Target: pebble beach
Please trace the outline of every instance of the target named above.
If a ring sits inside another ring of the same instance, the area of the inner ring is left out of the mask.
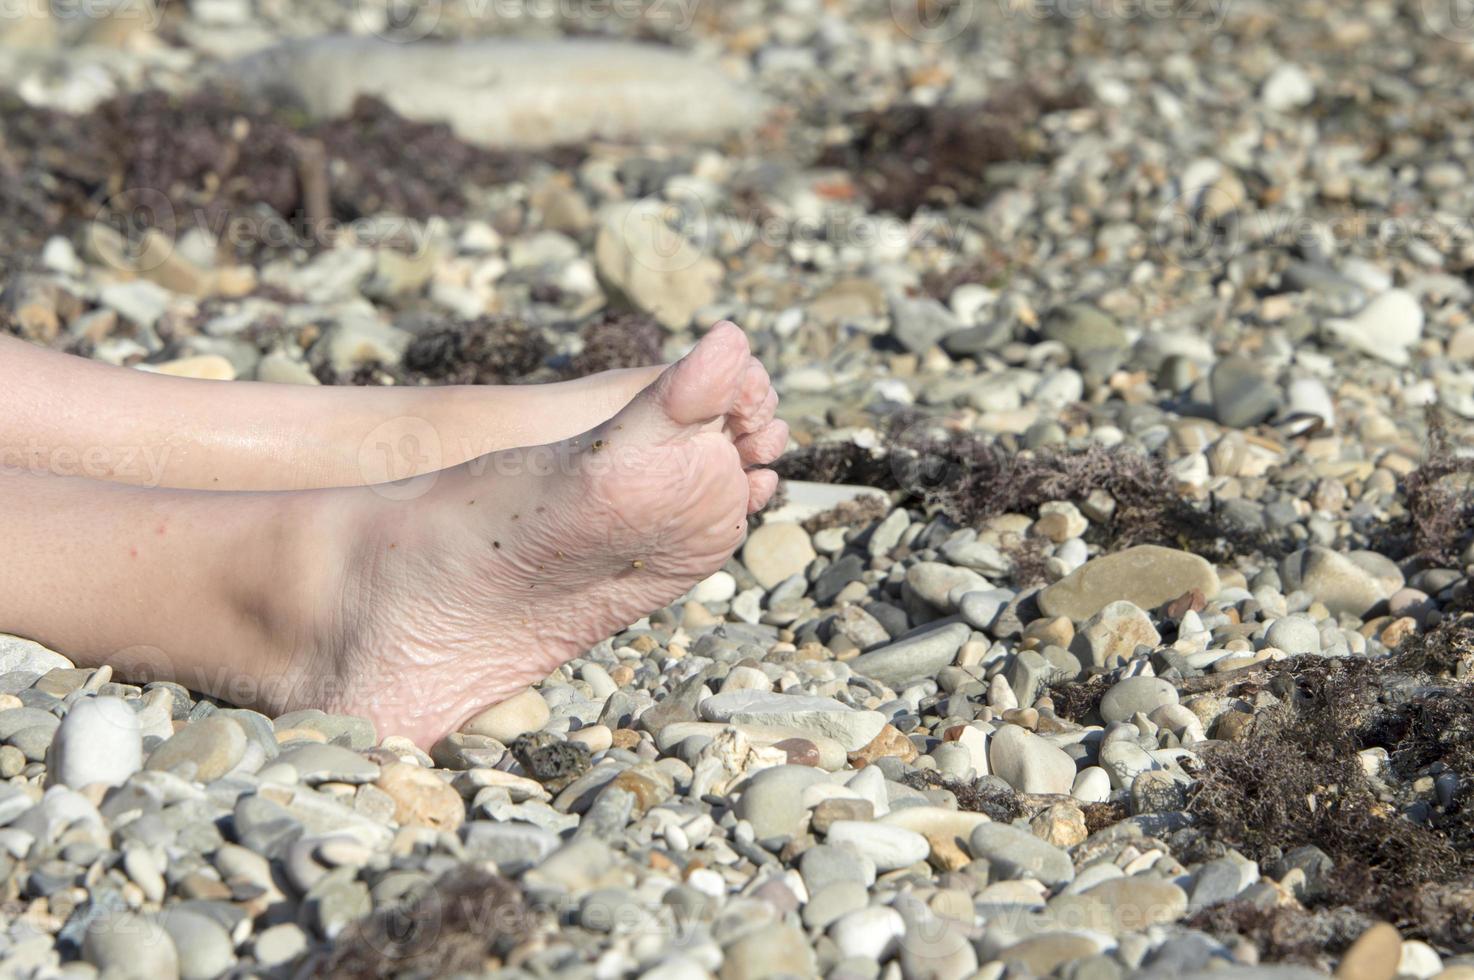
[[[271,717],[160,679],[154,650],[90,670],[0,624],[0,978],[496,977],[500,980],[1009,980],[1474,978],[1474,228],[1474,32],[1455,3],[1241,0],[560,0],[546,3],[221,0],[32,3],[0,8],[0,331],[82,358],[181,377],[304,385],[534,384],[677,359],[717,320],[737,321],[774,380],[791,433],[779,493],[724,569],[426,749],[363,718],[308,709]],[[162,464],[140,447],[107,447],[72,464],[142,476]],[[400,480],[402,461],[364,441],[363,484]],[[46,467],[30,446],[0,446],[0,474]]]

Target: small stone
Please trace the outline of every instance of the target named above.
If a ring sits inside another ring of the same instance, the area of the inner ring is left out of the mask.
[[[1075,873],[1071,859],[1063,850],[1040,839],[1031,832],[1003,823],[987,823],[973,829],[968,844],[974,857],[987,860],[1000,878],[1030,877],[1052,888],[1073,881]]]
[[[909,681],[933,677],[942,668],[952,663],[962,645],[971,635],[971,627],[965,623],[952,623],[902,639],[849,661],[853,671],[898,689]]]
[[[54,669],[70,669],[75,666],[69,659],[33,641],[9,634],[0,633],[0,675],[15,672],[43,675]]]
[[[724,949],[724,957],[718,976],[720,980],[767,980],[780,977],[809,977],[817,975],[813,953],[808,942],[799,930],[786,924],[780,924],[770,927],[747,931]]]
[[[1089,304],[1073,303],[1051,310],[1040,331],[1046,339],[1061,343],[1077,356],[1098,350],[1118,350],[1128,345],[1125,333],[1110,315]]]
[[[1043,738],[1015,725],[1003,725],[989,738],[989,759],[992,773],[1000,777],[1018,792],[1034,794],[1064,794],[1070,792],[1076,773],[1076,765],[1067,753]]]
[[[895,909],[885,906],[869,906],[846,914],[830,927],[829,933],[843,956],[878,962],[887,958],[895,952],[906,931],[905,922]]]
[[[58,727],[52,740],[49,773],[54,782],[76,789],[95,783],[110,786],[119,786],[142,767],[142,742],[138,714],[121,698],[108,696],[83,698],[74,703]]]
[[[236,766],[246,754],[247,737],[241,725],[232,719],[215,714],[188,724],[159,746],[150,755],[145,766],[148,770],[161,771],[182,770],[187,766],[193,766],[193,780],[204,783],[218,779]]]
[[[1047,913],[1050,918],[1072,929],[1092,930],[1115,936],[1142,931],[1153,925],[1174,922],[1186,913],[1187,897],[1181,888],[1169,882],[1143,874],[1105,881],[1077,894],[1064,894],[1049,900]]]
[[[410,763],[396,762],[384,765],[374,785],[395,801],[395,820],[402,826],[419,826],[444,831],[456,831],[465,820],[465,803],[459,793],[449,784],[431,771]]]
[[[746,781],[734,806],[734,814],[750,823],[758,840],[794,836],[801,830],[806,814],[802,800],[802,790],[825,778],[822,772],[811,767],[784,765],[761,770]]]
[[[1320,633],[1315,623],[1307,617],[1293,615],[1280,618],[1271,623],[1265,634],[1265,644],[1293,655],[1312,655],[1321,653],[1322,647]]]
[[[508,745],[519,736],[542,729],[550,719],[550,710],[547,703],[539,692],[529,688],[479,713],[461,727],[460,731],[465,734],[486,736]]]
[[[1180,550],[1148,545],[1142,545],[1093,559],[1039,594],[1037,603],[1044,614],[1052,617],[1065,616],[1076,622],[1087,620],[1113,601],[1128,601],[1142,609],[1155,609],[1195,588],[1208,597],[1216,596],[1220,589],[1218,576],[1212,565],[1199,556]]]
[[[181,980],[213,980],[229,970],[235,963],[234,947],[230,936],[222,925],[206,914],[186,908],[177,907],[166,910],[160,917],[163,927],[173,941],[178,954]]]
[[[833,846],[846,845],[873,863],[878,871],[883,872],[905,867],[926,860],[931,847],[922,835],[901,827],[881,823],[854,821],[838,821],[831,825],[826,837],[827,843]]]
[[[874,819],[874,806],[870,801],[861,799],[832,798],[820,801],[811,811],[810,826],[813,831],[820,834],[826,833],[834,823],[842,820],[855,821],[870,821]]]
[[[1380,577],[1367,570],[1350,556],[1322,547],[1312,547],[1290,554],[1281,563],[1280,572],[1285,593],[1301,588],[1323,603],[1332,615],[1346,614],[1361,617],[1401,587],[1400,574],[1391,579],[1386,572]]]
[[[1325,320],[1325,330],[1343,343],[1364,353],[1395,365],[1406,365],[1409,360],[1408,350],[1418,344],[1422,338],[1425,316],[1419,299],[1403,289],[1390,289],[1371,300],[1362,310],[1349,318]]]
[[[1215,364],[1210,377],[1214,411],[1217,420],[1226,427],[1238,429],[1250,427],[1268,419],[1280,409],[1283,399],[1280,389],[1274,382],[1264,377],[1257,362],[1239,355],[1232,355],[1222,359]]]
[[[253,956],[259,964],[268,968],[288,964],[306,952],[308,947],[308,938],[300,927],[292,923],[284,923],[263,929],[255,938],[252,945]]]
[[[765,523],[750,533],[742,551],[742,563],[764,589],[771,589],[791,576],[803,572],[817,556],[808,533],[800,525],[789,523]]]
[[[1100,704],[1100,715],[1107,724],[1128,720],[1137,713],[1148,715],[1162,705],[1178,704],[1178,691],[1171,683],[1160,678],[1149,676],[1136,676],[1117,682],[1102,698]]]
[[[861,768],[885,757],[897,758],[904,762],[914,761],[918,755],[918,750],[909,738],[891,725],[887,724],[876,737],[864,746],[848,755],[848,760],[853,767]]]
[[[296,771],[301,781],[309,785],[327,782],[358,784],[372,782],[380,775],[380,767],[357,753],[341,746],[326,744],[308,744],[283,752],[278,758],[278,762],[291,765]]]
[[[600,214],[594,252],[599,276],[617,292],[624,295],[632,305],[654,316],[664,326],[672,331],[688,328],[696,311],[716,300],[724,272],[720,263],[699,251],[685,236],[666,222],[664,206],[656,200],[612,203]]]
[[[82,942],[82,957],[105,976],[143,980],[171,980],[180,976],[179,956],[172,938],[155,919],[130,912],[100,914],[89,921]]]
[[[1161,638],[1146,612],[1129,601],[1118,601],[1108,604],[1083,624],[1073,643],[1072,649],[1081,657],[1088,657],[1090,663],[1097,667],[1112,667],[1133,659],[1139,646],[1154,648],[1161,642]]]
[[[1273,111],[1282,112],[1307,106],[1315,99],[1315,85],[1304,69],[1294,63],[1283,63],[1276,67],[1265,80],[1260,92],[1260,99],[1265,106]]]
[[[887,722],[885,716],[877,712],[852,708],[832,698],[743,690],[715,694],[699,703],[699,710],[703,719],[710,721],[783,728],[833,739],[848,752],[857,751],[875,738]]]

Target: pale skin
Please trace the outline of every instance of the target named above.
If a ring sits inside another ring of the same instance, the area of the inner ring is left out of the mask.
[[[371,717],[382,735],[400,734],[426,745],[556,668],[603,637],[677,597],[723,564],[745,535],[747,515],[764,506],[777,484],[770,464],[788,441],[771,383],[736,326],[719,323],[687,357],[668,368],[600,376],[570,385],[507,389],[296,389],[236,382],[189,382],[84,362],[8,340],[0,345],[0,448],[38,444],[49,461],[117,453],[120,446],[167,447],[158,487],[124,473],[99,479],[30,471],[10,458],[0,469],[0,630],[32,637],[88,666],[112,665],[120,679],[166,679],[270,713],[310,706]],[[442,455],[415,480],[364,485],[363,440],[402,417],[413,419],[411,433],[432,433]]]

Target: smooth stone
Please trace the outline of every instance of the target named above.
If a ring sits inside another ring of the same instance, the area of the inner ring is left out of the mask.
[[[202,783],[214,781],[233,769],[245,755],[248,737],[240,724],[229,718],[213,715],[190,723],[160,745],[150,754],[145,769],[156,771],[166,771],[192,764],[194,768],[194,780]]]
[[[1116,350],[1127,346],[1127,335],[1110,315],[1087,303],[1072,303],[1051,310],[1039,332],[1048,340],[1059,342],[1076,355],[1099,350]]]
[[[495,863],[500,874],[516,875],[539,864],[560,847],[561,841],[555,833],[544,828],[521,822],[502,823],[478,820],[463,824],[460,832],[468,855],[477,860],[489,860]]]
[[[883,960],[895,952],[906,931],[905,921],[894,908],[876,905],[856,910],[845,915],[828,928],[829,934],[843,956],[878,961]]]
[[[294,923],[282,923],[262,930],[255,938],[252,945],[252,953],[257,962],[266,967],[275,967],[289,963],[307,951],[309,943],[306,933]]]
[[[1111,792],[1111,782],[1109,773],[1096,765],[1079,771],[1069,792],[1077,800],[1087,803],[1103,803],[1109,799]]]
[[[1393,980],[1398,975],[1403,943],[1401,936],[1396,928],[1386,922],[1377,922],[1361,934],[1344,953],[1335,973],[1338,980]]]
[[[742,563],[764,589],[771,589],[795,574],[802,573],[817,556],[808,533],[799,524],[766,522],[751,532],[742,550]]]
[[[989,630],[1002,612],[1015,597],[1014,593],[1004,589],[989,589],[965,593],[958,602],[958,612],[968,624],[977,629],[985,632]]]
[[[1076,764],[1067,753],[1050,742],[1019,726],[1005,724],[989,737],[989,760],[992,774],[998,776],[1019,792],[1033,794],[1065,794],[1070,792],[1076,773]]]
[[[836,741],[848,752],[856,751],[871,742],[888,721],[880,712],[851,708],[832,698],[745,690],[717,693],[699,703],[698,710],[704,719],[710,721],[778,727],[819,735]]]
[[[509,698],[480,712],[459,729],[464,734],[485,736],[507,745],[521,735],[541,730],[549,721],[551,714],[548,704],[538,691],[528,688]]]
[[[1148,714],[1161,706],[1177,704],[1179,699],[1178,691],[1170,682],[1154,676],[1138,676],[1125,679],[1112,686],[1102,698],[1100,704],[1100,715],[1107,724],[1129,720],[1135,713]]]
[[[1039,593],[1038,602],[1041,611],[1048,617],[1065,616],[1078,623],[1089,619],[1111,602],[1128,601],[1142,609],[1152,610],[1196,588],[1210,599],[1220,591],[1220,584],[1216,569],[1202,557],[1183,551],[1151,545],[1142,545],[1111,554],[1097,557]]]
[[[1265,644],[1293,655],[1312,655],[1321,653],[1322,647],[1320,632],[1315,623],[1306,616],[1291,615],[1280,618],[1271,623],[1265,634]]]
[[[1394,580],[1374,574],[1347,555],[1323,547],[1315,546],[1295,552],[1283,559],[1280,570],[1284,593],[1302,589],[1324,604],[1333,615],[1344,614],[1361,617],[1400,588],[1401,582],[1394,588],[1388,588]]]
[[[1033,976],[1043,977],[1052,975],[1062,966],[1094,955],[1100,951],[1098,942],[1087,935],[1070,932],[1049,932],[1031,936],[1007,947],[997,955],[1001,962],[1020,963]]]
[[[827,844],[810,847],[802,852],[798,864],[800,875],[808,892],[812,895],[836,883],[853,883],[867,889],[875,883],[877,869],[872,861],[850,849]]]
[[[142,767],[142,738],[138,714],[120,697],[103,696],[83,698],[74,703],[57,728],[50,747],[49,773],[53,781],[74,789],[96,783],[108,786],[119,786]]]
[[[1162,640],[1148,613],[1129,601],[1114,601],[1105,606],[1082,625],[1071,645],[1072,652],[1096,667],[1111,667],[1133,659],[1139,646],[1155,649]]]
[[[88,923],[82,942],[82,957],[106,976],[123,980],[171,980],[180,976],[180,961],[173,939],[155,919],[135,913],[121,912],[98,915]]]
[[[905,867],[925,860],[930,852],[930,844],[921,834],[894,825],[870,822],[840,820],[830,825],[825,841],[832,846],[847,845],[875,864],[876,871],[883,872]]]
[[[1052,888],[1072,881],[1075,876],[1073,863],[1065,851],[1035,836],[1032,832],[1002,823],[987,823],[974,828],[969,838],[969,848],[974,857],[987,860],[1000,878],[1030,877]]]
[[[599,277],[609,290],[627,300],[630,304],[654,317],[661,325],[672,331],[689,328],[697,311],[715,301],[725,272],[721,264],[703,252],[678,230],[667,223],[667,213],[660,201],[649,198],[633,201],[619,201],[607,204],[598,217],[599,228],[594,244],[594,258]]]
[[[737,817],[749,821],[758,839],[794,836],[801,830],[806,814],[802,800],[803,790],[826,778],[823,772],[807,766],[779,765],[758,771],[744,783],[733,810]]]
[[[312,785],[323,782],[337,782],[355,784],[372,782],[379,777],[380,767],[357,753],[340,746],[328,744],[306,744],[282,753],[276,761],[291,765],[303,782]]]
[[[213,980],[229,970],[235,963],[234,947],[226,928],[212,917],[197,911],[176,907],[164,911],[159,917],[163,927],[172,939],[178,955],[181,980]]]
[[[1267,420],[1277,412],[1283,403],[1282,393],[1275,383],[1264,376],[1258,362],[1239,355],[1231,355],[1218,361],[1211,372],[1210,383],[1215,417],[1224,426],[1236,429],[1246,428]]]
[[[1277,112],[1285,112],[1310,105],[1315,97],[1315,84],[1305,69],[1291,62],[1283,62],[1274,68],[1264,82],[1260,91],[1260,100],[1268,108]]]
[[[1324,324],[1326,331],[1338,340],[1359,351],[1395,365],[1406,365],[1409,361],[1408,351],[1422,339],[1425,317],[1421,302],[1405,289],[1390,289],[1374,298],[1352,317],[1327,319]]]
[[[709,63],[663,46],[618,40],[498,38],[402,43],[388,39],[329,35],[284,42],[225,66],[226,75],[251,90],[294,103],[319,120],[344,116],[363,95],[381,99],[407,119],[448,124],[461,139],[499,149],[582,144],[594,139],[709,139],[756,124],[765,108],[762,98],[749,86],[738,83]]]
[[[911,805],[892,810],[878,821],[886,826],[895,826],[920,834],[927,840],[934,863],[944,862],[955,857],[967,844],[972,833],[980,826],[988,823],[989,819],[985,814],[926,805]]]
[[[834,881],[811,895],[802,912],[802,920],[805,926],[811,929],[824,929],[846,914],[866,907],[869,895],[865,885],[856,881]]]
[[[1069,928],[1095,931],[1114,936],[1143,931],[1151,926],[1174,922],[1186,913],[1187,897],[1181,888],[1171,882],[1143,875],[1107,880],[1077,894],[1064,894],[1049,900],[1046,913],[1049,918]]]
[[[811,977],[817,975],[813,953],[807,940],[801,931],[787,924],[778,924],[746,932],[725,948],[723,961],[718,976],[719,980],[772,980],[783,977]]]
[[[938,562],[919,562],[907,569],[904,581],[906,589],[936,609],[945,612],[953,610],[952,594],[985,590],[991,588],[991,582],[972,570]]]
[[[932,678],[944,667],[952,663],[957,653],[972,634],[972,629],[967,623],[951,623],[944,626],[904,638],[849,661],[850,670],[897,689],[915,680]]]

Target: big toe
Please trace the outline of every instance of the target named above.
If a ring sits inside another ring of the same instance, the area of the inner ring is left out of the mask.
[[[721,321],[686,356],[665,370],[642,396],[640,410],[658,414],[680,426],[698,425],[721,418],[730,411],[740,395],[750,356],[748,342],[741,329],[729,321]]]

